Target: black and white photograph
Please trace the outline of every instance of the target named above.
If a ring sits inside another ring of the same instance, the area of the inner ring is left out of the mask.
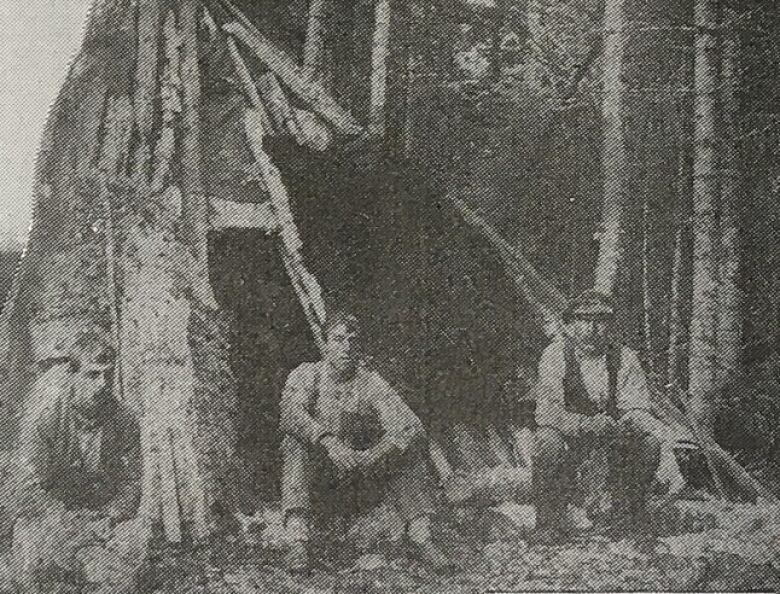
[[[776,0],[0,0],[0,594],[517,594],[531,592],[780,592],[780,3]]]

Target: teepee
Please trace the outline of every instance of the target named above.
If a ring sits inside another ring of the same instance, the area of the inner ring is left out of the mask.
[[[382,149],[387,116],[398,112],[390,27],[400,26],[384,3],[377,4],[371,45],[363,59],[372,70],[363,123],[341,104],[327,81],[328,26],[315,2],[304,48],[285,48],[265,30],[253,2],[222,0],[95,0],[81,50],[50,113],[37,162],[33,227],[0,325],[0,364],[6,404],[0,418],[3,444],[13,451],[25,413],[36,405],[78,331],[93,327],[111,332],[117,352],[114,392],[140,419],[143,460],[141,514],[174,542],[209,535],[216,512],[238,505],[243,489],[265,491],[258,483],[274,483],[279,378],[303,360],[319,354],[326,303],[356,311],[366,322],[367,354],[432,426],[448,414],[481,416],[480,409],[505,403],[518,360],[531,360],[541,338],[531,312],[517,307],[513,286],[477,232],[470,229],[424,178]],[[246,469],[261,449],[263,464]]]

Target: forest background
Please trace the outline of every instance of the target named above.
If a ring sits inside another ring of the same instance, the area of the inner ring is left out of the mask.
[[[409,2],[393,18],[405,25],[392,41],[405,49],[392,55],[389,95],[403,110],[387,112],[387,133],[397,152],[454,197],[467,201],[566,296],[604,281],[605,261],[617,262],[614,286],[622,338],[639,350],[655,384],[683,387],[708,411],[701,415],[717,438],[751,470],[777,484],[780,474],[771,461],[780,459],[780,167],[778,156],[778,82],[780,16],[776,2],[700,0],[690,3],[669,0],[487,0],[422,2]],[[269,37],[297,54],[302,50],[308,6],[303,0],[283,4],[266,0],[252,3]],[[361,119],[368,118],[371,65],[339,54],[339,44],[334,44],[334,63],[352,65],[333,70],[331,83],[337,98]],[[365,2],[333,2],[334,23],[368,48],[371,44],[371,5]],[[0,290],[7,291],[19,252],[13,247],[3,250]],[[620,236],[620,248],[607,255],[602,252],[611,232]],[[618,230],[602,223],[614,207],[622,212]]]

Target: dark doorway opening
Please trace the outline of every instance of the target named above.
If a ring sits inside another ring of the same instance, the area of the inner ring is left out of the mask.
[[[303,361],[314,360],[317,356],[316,347],[300,304],[287,276],[273,237],[269,237],[259,230],[234,229],[212,234],[209,244],[210,278],[219,306],[232,317],[233,325],[230,349],[231,366],[237,381],[238,403],[236,426],[239,454],[245,463],[254,497],[261,499],[277,499],[279,494],[280,459],[279,454],[280,435],[278,431],[279,403],[285,380],[290,371]]]

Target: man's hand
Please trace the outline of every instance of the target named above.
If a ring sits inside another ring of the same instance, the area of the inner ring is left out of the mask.
[[[602,439],[606,439],[614,436],[617,428],[617,422],[611,417],[605,413],[601,413],[587,419],[580,424],[584,433]]]
[[[334,436],[328,435],[321,440],[321,443],[327,453],[329,458],[341,473],[346,473],[354,471],[361,463],[359,452],[349,447]]]

